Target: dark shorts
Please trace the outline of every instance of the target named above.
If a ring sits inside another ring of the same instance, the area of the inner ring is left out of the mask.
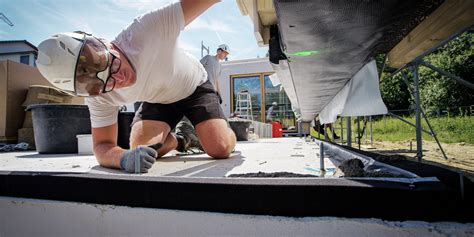
[[[196,88],[193,94],[182,100],[169,104],[164,104],[143,102],[135,115],[132,125],[141,120],[150,120],[166,122],[172,130],[185,115],[189,119],[194,126],[204,121],[217,118],[226,119],[219,103],[219,96],[210,82],[207,81]]]

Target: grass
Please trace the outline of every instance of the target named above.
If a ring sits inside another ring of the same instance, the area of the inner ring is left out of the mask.
[[[431,144],[425,142],[423,147],[424,161],[434,165],[445,167],[462,173],[474,181],[474,154],[472,148],[474,144],[474,116],[463,116],[451,117],[446,116],[442,117],[430,117],[429,121],[443,146],[449,160],[444,160],[438,146],[434,144],[434,138],[422,131],[423,141],[433,141]],[[372,132],[375,147],[365,148],[372,152],[378,152],[384,154],[399,154],[407,157],[412,160],[416,152],[416,136],[414,127],[396,118],[389,116],[374,116],[372,119]],[[353,146],[357,143],[356,137],[357,133],[357,124],[353,118],[352,126],[353,134],[352,138]],[[361,140],[362,144],[368,144],[369,128],[369,124],[367,124],[366,134]],[[334,125],[336,133],[340,136],[340,118]],[[403,143],[410,140],[413,141],[413,152],[407,153],[409,147],[408,143]],[[414,116],[407,116],[403,119],[415,124],[415,120]],[[426,123],[422,118],[422,126],[425,130],[430,131]],[[311,128],[311,134],[317,137],[317,133]],[[344,117],[343,124],[343,128],[346,128],[346,120]],[[346,140],[346,130],[344,130],[344,140]],[[361,129],[363,126],[363,121],[361,120]]]
[[[429,118],[429,121],[440,142],[447,143],[459,143],[463,142],[469,144],[474,144],[474,117],[466,116],[460,117],[435,117]],[[390,141],[401,141],[405,140],[416,139],[416,132],[414,127],[396,118],[390,117],[384,117],[386,118],[381,118],[373,122],[373,138],[377,140]],[[423,140],[435,141],[434,137],[422,131]],[[404,119],[414,124],[415,124],[415,120],[414,115],[410,117],[404,117]],[[422,119],[422,127],[429,132],[429,128],[424,119]]]
[[[443,143],[459,143],[474,144],[474,117],[470,116],[460,116],[456,117],[432,117],[428,119],[439,140]],[[416,140],[415,127],[412,126],[396,118],[389,116],[379,116],[377,117],[373,117],[372,122],[373,139],[380,141],[397,141]],[[422,131],[423,140],[435,141],[433,137]],[[352,127],[353,137],[356,137],[357,131],[357,125],[354,118]],[[415,120],[414,116],[402,117],[413,124],[415,124]],[[429,128],[422,117],[422,128],[429,132]],[[336,133],[340,135],[340,119],[336,123]],[[367,137],[369,133],[369,123],[367,123],[366,133]],[[346,125],[346,119],[344,119],[343,124],[344,130]],[[361,119],[361,130],[363,126],[363,122]],[[317,134],[311,128],[313,135]]]

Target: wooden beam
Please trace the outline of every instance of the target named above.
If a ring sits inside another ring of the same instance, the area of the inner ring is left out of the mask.
[[[416,27],[399,43],[388,53],[388,66],[395,68],[399,68],[410,62],[418,56],[454,34],[474,24],[474,0],[445,0],[445,2],[440,6],[422,22]]]

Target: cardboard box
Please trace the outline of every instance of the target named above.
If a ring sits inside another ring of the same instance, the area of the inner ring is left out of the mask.
[[[22,127],[25,115],[25,112],[22,104],[25,100],[28,89],[30,85],[43,85],[52,86],[40,73],[37,68],[11,61],[7,60],[5,61],[0,61],[0,142],[8,142],[15,143],[17,139],[17,131]],[[83,104],[83,98],[75,97],[72,103]]]

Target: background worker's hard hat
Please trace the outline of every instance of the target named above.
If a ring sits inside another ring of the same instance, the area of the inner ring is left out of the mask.
[[[222,44],[218,46],[218,49],[220,49],[228,53],[229,54],[230,54],[230,50],[229,46],[226,45],[226,44]]]
[[[75,92],[75,84],[74,79],[76,63],[83,43],[84,34],[75,33],[60,33],[54,35],[40,43],[38,47],[38,57],[36,61],[37,67],[40,72],[51,84],[60,89],[71,92]]]
[[[277,106],[278,105],[277,102],[272,102],[273,107],[274,106]]]

